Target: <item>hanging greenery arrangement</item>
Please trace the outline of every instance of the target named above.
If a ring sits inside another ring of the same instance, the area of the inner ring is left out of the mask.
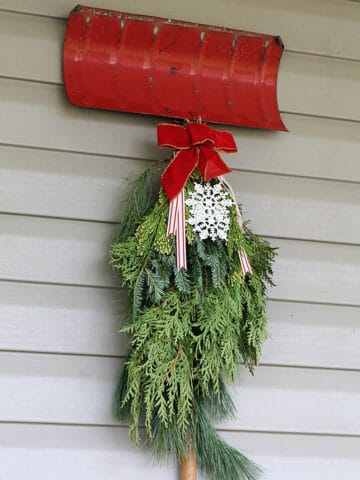
[[[110,249],[110,266],[121,273],[122,284],[129,289],[128,321],[121,331],[130,335],[129,351],[118,382],[114,403],[117,419],[130,422],[130,433],[135,443],[141,442],[140,425],[144,424],[148,443],[157,459],[173,453],[181,462],[192,456],[210,480],[253,480],[259,478],[261,471],[255,464],[222,440],[212,424],[234,416],[235,408],[226,386],[232,383],[240,366],[248,368],[252,374],[259,362],[262,346],[268,335],[265,309],[266,289],[270,285],[275,251],[268,242],[256,235],[242,219],[231,188],[222,175],[230,171],[219,157],[219,151],[230,152],[237,151],[231,133],[212,130],[205,124],[189,123],[185,126],[162,124],[158,130],[160,146],[173,147],[174,155],[169,165],[165,162],[157,162],[136,178],[120,226]],[[162,185],[160,190],[156,181],[160,172]]]

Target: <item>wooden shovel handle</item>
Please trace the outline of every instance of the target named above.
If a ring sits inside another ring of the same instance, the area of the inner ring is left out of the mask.
[[[196,455],[191,445],[188,456],[183,458],[181,462],[181,480],[196,480],[197,476]]]

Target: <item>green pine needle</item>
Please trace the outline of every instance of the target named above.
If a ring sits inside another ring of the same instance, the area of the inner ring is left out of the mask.
[[[201,403],[198,401],[193,419],[193,431],[194,447],[198,464],[201,470],[205,472],[210,480],[255,480],[262,478],[262,471],[258,466],[242,454],[222,440],[221,438],[210,422],[208,416]]]

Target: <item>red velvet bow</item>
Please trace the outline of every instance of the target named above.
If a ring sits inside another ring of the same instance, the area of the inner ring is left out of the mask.
[[[208,125],[200,123],[189,123],[186,127],[178,125],[166,124],[162,124],[158,125],[158,143],[160,147],[167,147],[172,148],[178,151],[169,165],[162,175],[161,180],[164,189],[170,201],[180,192],[185,185],[192,172],[197,168],[204,179],[209,180],[215,177],[222,175],[231,171],[223,161],[217,151],[229,153],[237,152],[237,148],[235,142],[231,133],[227,131],[222,131],[211,129]]]

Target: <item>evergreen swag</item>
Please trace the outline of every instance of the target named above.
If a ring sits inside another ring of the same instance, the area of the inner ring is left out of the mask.
[[[235,407],[224,383],[233,381],[239,364],[245,366],[252,372],[259,362],[262,344],[268,336],[266,327],[265,304],[266,285],[271,285],[272,265],[275,253],[268,242],[255,235],[245,222],[243,232],[238,224],[235,205],[230,207],[230,226],[227,240],[201,240],[187,222],[186,229],[188,269],[177,270],[175,242],[173,236],[166,237],[169,202],[163,190],[157,195],[158,187],[154,182],[162,162],[157,162],[136,179],[120,225],[110,251],[110,266],[121,273],[123,283],[129,290],[128,324],[120,331],[130,335],[130,349],[117,386],[114,404],[116,418],[130,421],[130,433],[135,443],[140,443],[139,424],[144,421],[149,445],[158,459],[173,453],[180,461],[193,449],[199,466],[211,480],[253,480],[261,476],[261,471],[256,465],[221,439],[211,423],[233,417]],[[243,275],[238,254],[241,248],[245,249],[252,268],[252,274]],[[185,198],[194,188],[194,182],[203,182],[198,173],[193,173],[185,187]]]

